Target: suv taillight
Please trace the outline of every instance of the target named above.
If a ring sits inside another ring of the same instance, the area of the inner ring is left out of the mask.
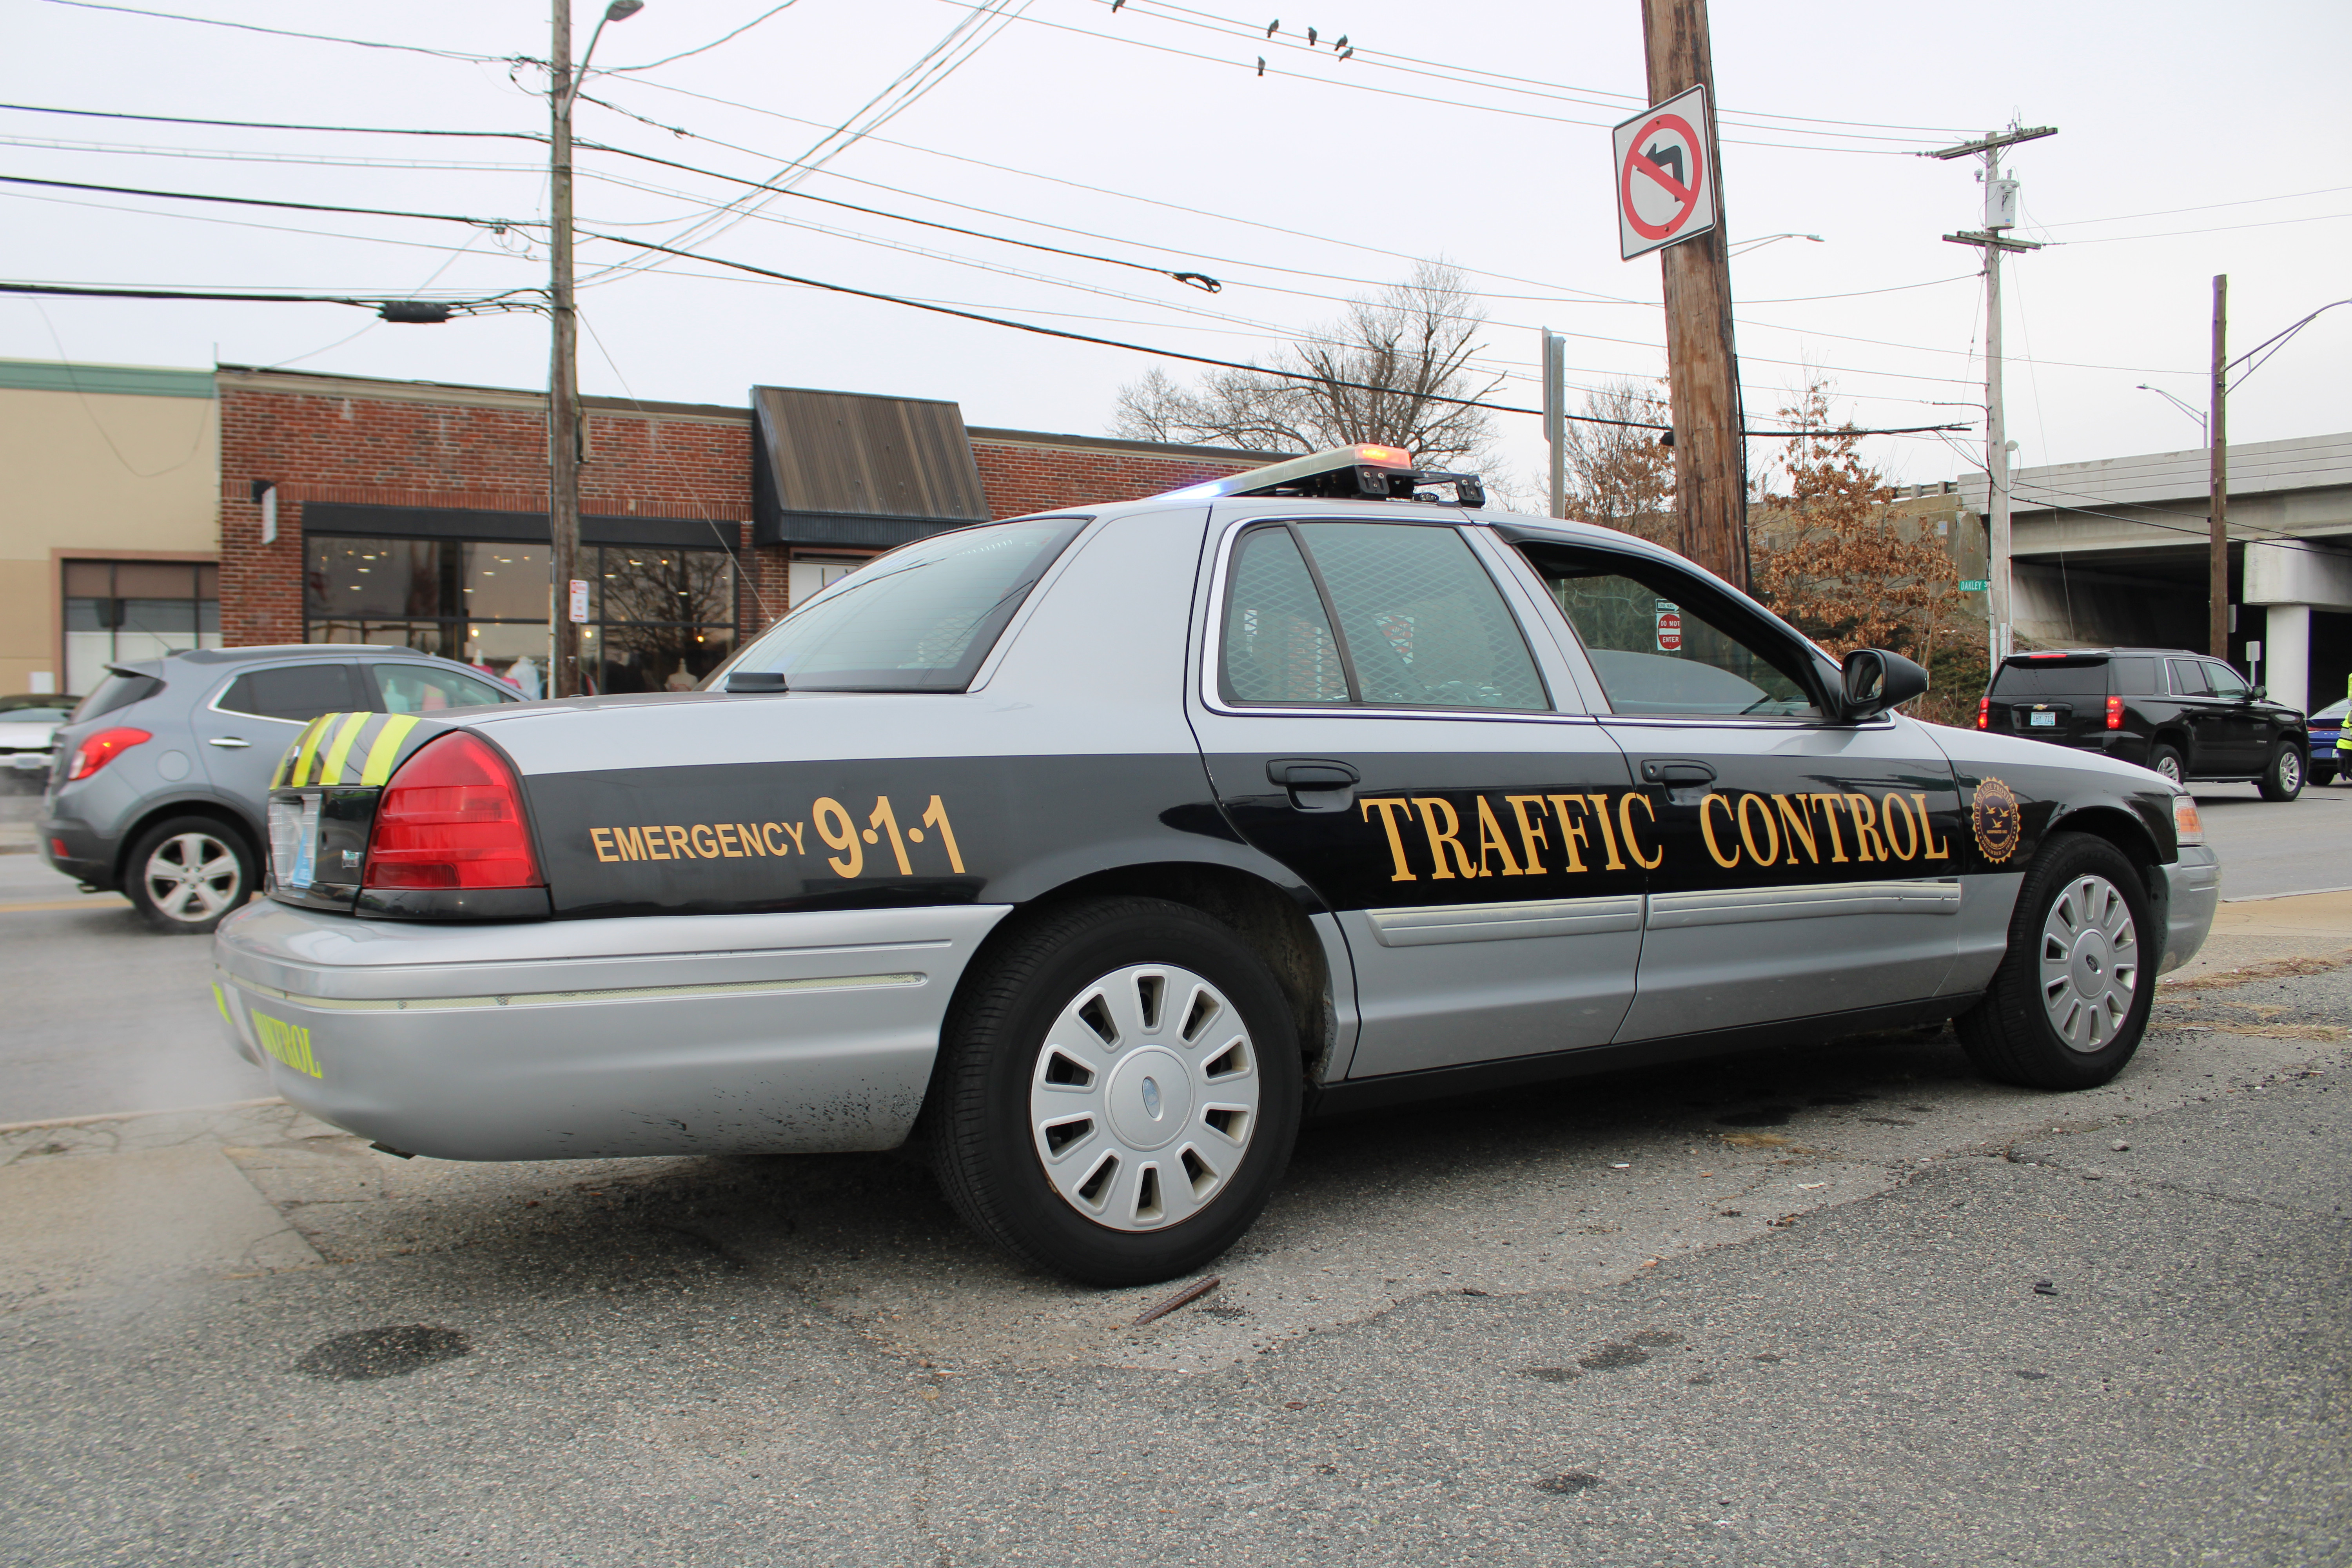
[[[2124,699],[2120,696],[2109,696],[2105,700],[2105,728],[2109,731],[2121,731],[2124,726]]]
[[[423,746],[393,774],[375,810],[365,862],[364,887],[384,889],[525,889],[542,885],[512,771],[495,749],[470,731],[454,731]]]
[[[1977,728],[1981,731],[1990,731],[1990,697],[1980,697],[1979,712],[1977,721]]]
[[[134,728],[120,727],[98,731],[81,741],[76,750],[67,779],[68,783],[95,774],[123,752],[152,740],[151,732]]]

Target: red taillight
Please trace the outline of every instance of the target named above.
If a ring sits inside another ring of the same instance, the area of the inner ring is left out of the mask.
[[[1990,731],[1990,700],[1989,696],[1980,698],[1977,724],[1977,728],[1981,731]]]
[[[2120,731],[2124,726],[2124,700],[2119,696],[2110,696],[2105,702],[2105,728],[2109,731]]]
[[[103,768],[121,753],[152,738],[150,732],[134,728],[121,727],[105,730],[92,734],[79,742],[68,775],[68,782],[89,777]]]
[[[502,889],[542,886],[511,769],[493,748],[470,731],[454,731],[425,744],[394,773],[375,810],[363,882],[370,889]]]

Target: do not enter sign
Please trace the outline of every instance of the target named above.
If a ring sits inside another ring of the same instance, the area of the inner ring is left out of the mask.
[[[1696,86],[1615,127],[1613,139],[1622,256],[1626,259],[1713,231],[1717,225],[1716,177],[1711,160],[1706,89]]]
[[[1657,603],[1655,637],[1657,648],[1664,652],[1676,652],[1681,649],[1683,639],[1682,619],[1678,607],[1663,600]]]

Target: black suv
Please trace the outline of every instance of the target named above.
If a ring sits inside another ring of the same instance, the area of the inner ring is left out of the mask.
[[[2171,780],[2252,780],[2266,800],[2286,801],[2298,795],[2304,784],[2308,727],[2304,714],[2273,701],[2224,661],[2179,649],[2111,648],[2015,654],[2004,661],[1980,702],[1978,727],[2094,751],[2152,769]]]

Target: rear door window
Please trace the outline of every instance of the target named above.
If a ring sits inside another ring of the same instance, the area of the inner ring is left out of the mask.
[[[372,702],[360,693],[350,665],[337,663],[287,666],[250,671],[239,676],[215,703],[222,710],[286,721],[305,722],[325,712],[354,710],[373,707]]]
[[[517,700],[519,693],[459,671],[416,665],[385,664],[371,666],[369,673],[380,695],[383,710],[394,713],[419,713],[454,708],[493,704]]]
[[[2200,660],[2175,658],[2168,660],[2172,693],[2180,696],[2210,696],[2211,689]]]
[[[1255,526],[1237,541],[1228,582],[1222,675],[1225,697],[1241,702],[1352,703],[1370,708],[1517,711],[1548,710],[1549,699],[1520,628],[1494,581],[1457,530],[1449,525],[1387,522],[1305,521]]]

